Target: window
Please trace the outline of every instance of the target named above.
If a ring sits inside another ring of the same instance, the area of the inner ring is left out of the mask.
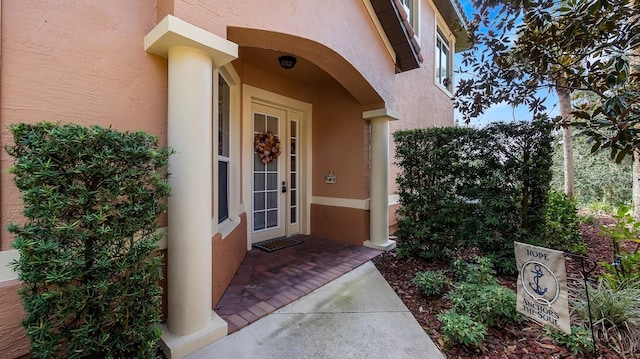
[[[435,65],[435,75],[436,83],[440,84],[444,87],[450,92],[452,91],[452,79],[450,73],[450,54],[449,43],[445,41],[446,37],[442,34],[439,28],[436,33]]]
[[[418,32],[418,0],[401,0],[404,6],[405,11],[407,12],[408,18],[410,24],[417,36]]]
[[[219,75],[218,82],[218,174],[218,224],[229,218],[229,204],[230,148],[230,88],[228,84],[221,75]]]

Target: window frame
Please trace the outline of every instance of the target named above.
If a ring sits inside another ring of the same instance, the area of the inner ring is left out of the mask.
[[[230,182],[230,123],[231,89],[229,84],[219,72],[217,82],[218,92],[218,109],[217,113],[218,137],[217,150],[218,154],[216,163],[218,167],[217,200],[218,205],[217,210],[217,214],[218,224],[222,223],[230,217],[230,208],[229,204],[230,194],[230,190],[229,186]],[[221,196],[220,167],[221,162],[226,163],[227,169],[225,187],[226,196]],[[225,209],[223,212],[221,209],[221,198],[226,198]],[[222,83],[226,84],[225,94],[220,93],[223,89]],[[221,213],[226,213],[225,217],[221,218]]]
[[[212,196],[213,196],[211,225],[212,235],[220,233],[223,239],[235,229],[241,222],[240,214],[243,210],[240,198],[240,161],[241,156],[240,141],[240,77],[230,63],[213,71],[213,84],[212,103],[213,107],[212,120],[213,139],[212,144]],[[220,94],[220,79],[224,80],[229,87],[228,120],[228,156],[219,154],[220,145],[219,118],[221,111],[219,100]],[[218,199],[220,198],[219,193],[221,183],[219,179],[221,161],[227,164],[227,218],[219,218],[220,214]]]
[[[436,27],[434,45],[435,54],[434,61],[434,81],[438,86],[449,94],[453,94],[453,73],[452,69],[453,65],[453,58],[451,42],[438,25]],[[446,75],[443,79],[441,70],[442,60],[442,51],[441,46],[446,48],[446,65],[445,69]]]
[[[408,13],[408,19],[411,26],[415,34],[414,37],[419,40],[419,26],[420,0],[401,0],[401,2],[407,11]],[[406,4],[411,4],[409,5]]]

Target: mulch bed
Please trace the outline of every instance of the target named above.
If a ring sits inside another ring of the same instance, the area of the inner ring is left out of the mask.
[[[436,315],[450,308],[448,301],[439,297],[425,297],[411,281],[418,271],[449,269],[449,262],[428,262],[424,260],[413,258],[398,260],[393,250],[376,257],[373,262],[412,313],[419,323],[448,358],[525,359],[532,358],[593,358],[594,354],[579,355],[575,356],[564,346],[555,345],[550,338],[545,336],[542,327],[533,321],[528,321],[512,327],[490,328],[482,346],[476,349],[447,344],[438,330],[442,326]],[[598,262],[611,262],[612,258],[611,241],[599,236],[601,225],[614,223],[613,218],[606,216],[598,216],[594,223],[581,225],[581,232],[587,245],[587,256]],[[617,359],[622,357],[604,343],[598,343],[598,358]],[[581,266],[577,260],[567,260],[567,275],[579,279]],[[499,277],[500,283],[515,291],[517,277]],[[603,268],[596,268],[595,273],[601,272]]]

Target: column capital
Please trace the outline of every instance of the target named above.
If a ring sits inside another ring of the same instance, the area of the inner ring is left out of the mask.
[[[206,53],[211,57],[214,68],[218,68],[237,58],[238,56],[238,45],[234,43],[171,15],[167,15],[164,19],[153,28],[144,38],[144,45],[145,51],[159,55],[163,57],[168,57],[168,51],[170,47],[183,46],[190,47],[198,49]]]
[[[380,108],[382,109],[378,109],[366,111],[363,112],[363,120],[371,120],[377,118],[385,118],[391,121],[400,120],[400,115],[392,109],[384,108]]]

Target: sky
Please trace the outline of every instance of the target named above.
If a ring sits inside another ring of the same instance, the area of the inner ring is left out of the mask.
[[[494,106],[489,109],[479,118],[472,121],[469,125],[476,126],[481,126],[491,122],[503,121],[506,122],[531,119],[531,114],[526,106],[521,106],[514,109],[511,105],[503,103]],[[559,113],[558,100],[554,91],[547,97],[546,105],[549,117],[557,116]],[[468,19],[472,19],[474,11],[471,0],[459,0]],[[461,54],[456,54],[454,58],[454,76],[458,79],[464,76],[456,72],[460,69],[462,57]],[[461,117],[456,109],[455,116],[457,123],[463,124],[457,120]]]

